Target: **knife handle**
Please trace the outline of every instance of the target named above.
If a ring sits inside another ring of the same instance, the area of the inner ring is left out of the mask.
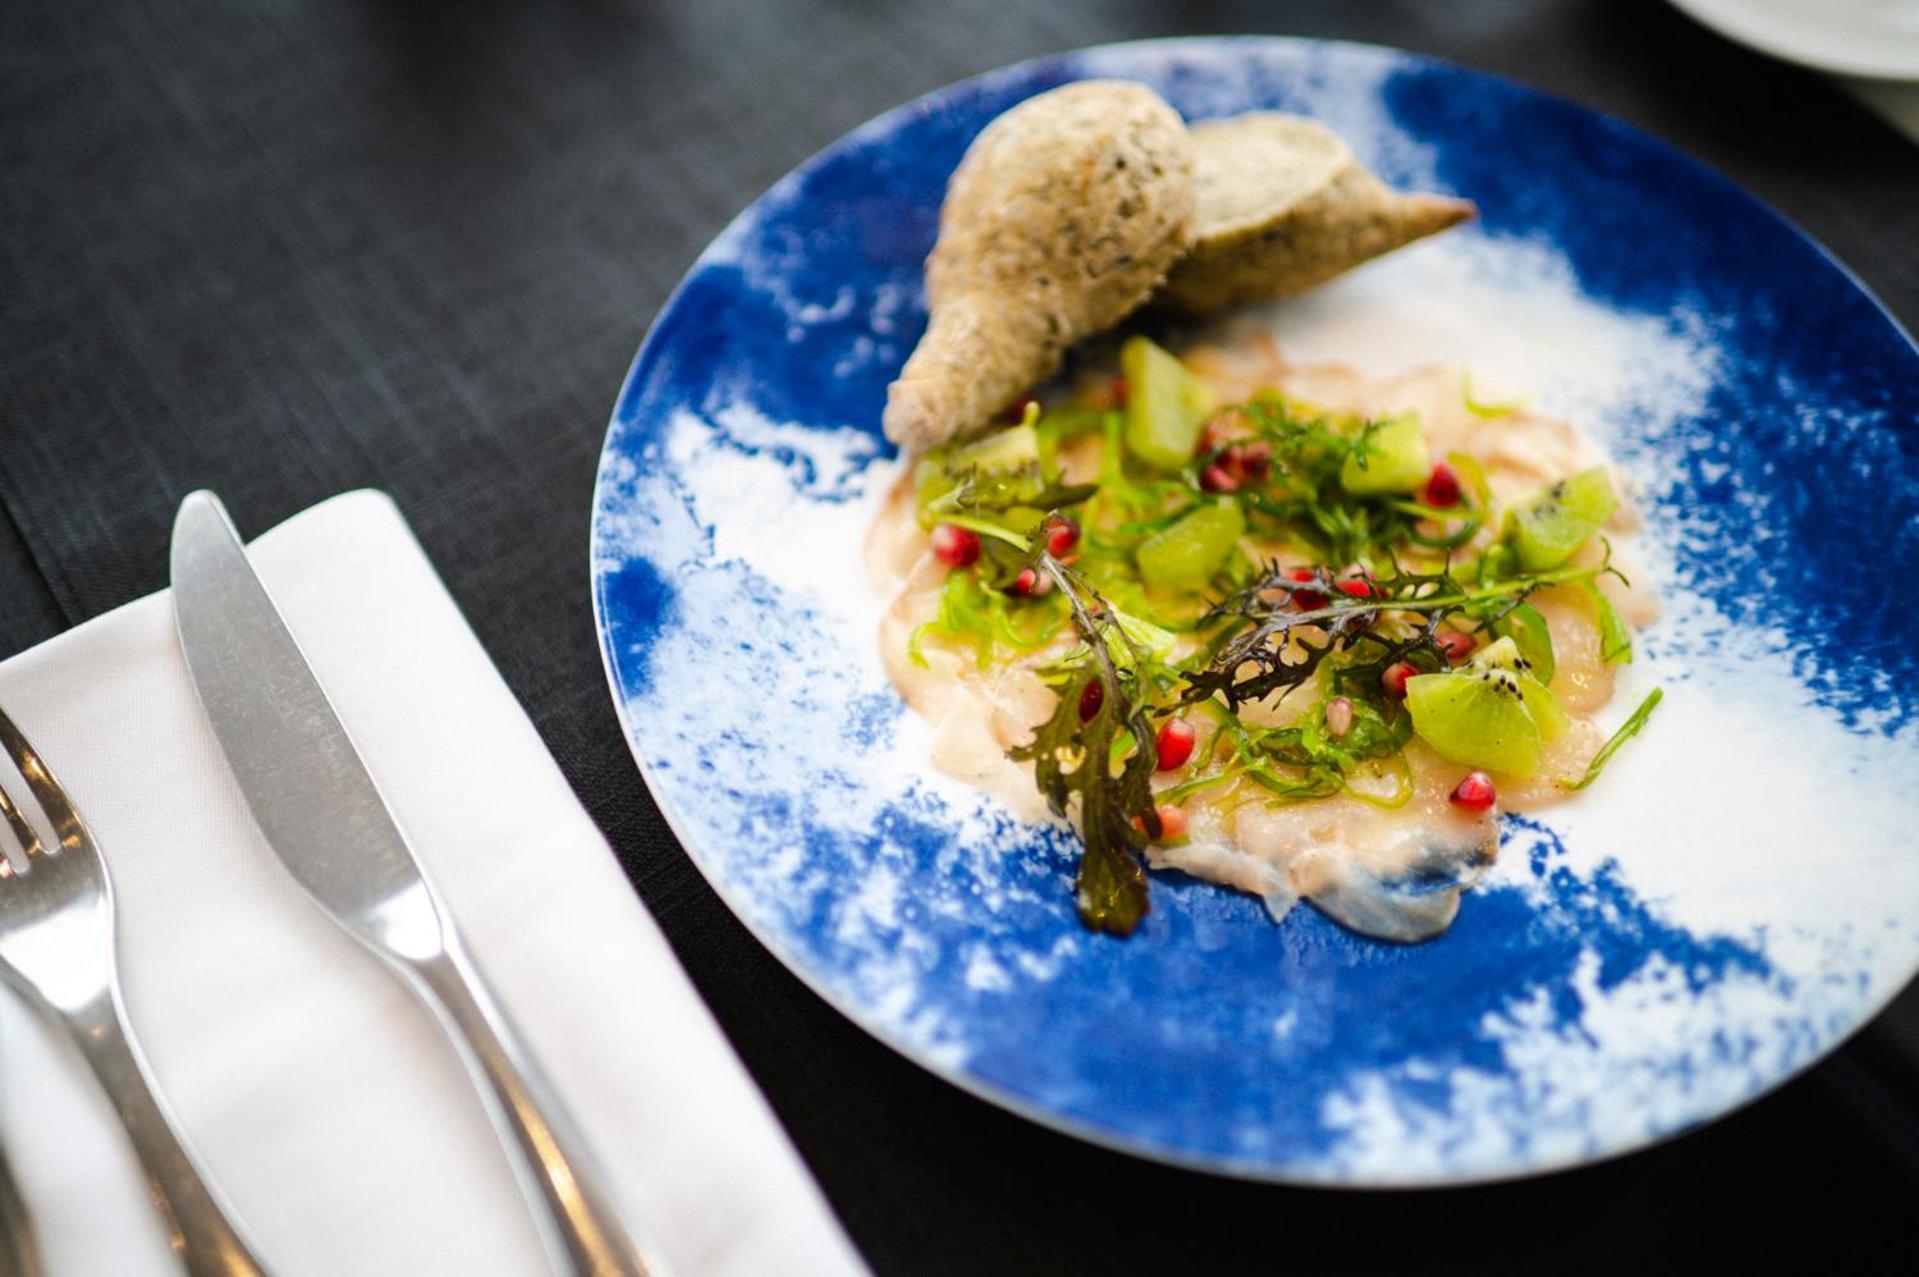
[[[265,1271],[234,1224],[227,1207],[177,1133],[177,1124],[154,1088],[147,1065],[125,1031],[116,998],[109,991],[61,1014],[72,1036],[114,1106],[134,1146],[154,1200],[168,1226],[170,1245],[193,1277],[260,1277]]]
[[[403,967],[452,1039],[503,1142],[556,1272],[597,1277],[646,1277],[648,1271],[604,1196],[599,1173],[564,1106],[449,924],[441,954],[402,959]]]

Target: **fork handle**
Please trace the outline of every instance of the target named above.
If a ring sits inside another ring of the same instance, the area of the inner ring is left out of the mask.
[[[402,967],[451,1037],[509,1154],[518,1183],[531,1208],[553,1267],[560,1273],[612,1277],[646,1277],[648,1270],[603,1194],[599,1172],[565,1107],[449,925],[445,929],[443,953],[430,957],[401,959]]]
[[[138,1154],[152,1196],[167,1225],[173,1249],[193,1277],[257,1277],[265,1271],[240,1233],[227,1206],[180,1135],[177,1122],[153,1085],[150,1069],[125,1030],[118,1002],[109,992],[63,1014],[69,1030],[115,1108]]]

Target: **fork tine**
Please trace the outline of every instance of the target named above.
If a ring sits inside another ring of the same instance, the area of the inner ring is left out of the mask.
[[[12,829],[23,853],[30,859],[40,854],[43,849],[36,832],[15,804],[4,786],[0,786],[0,815]],[[0,849],[0,877],[11,877],[13,872],[11,863],[4,854],[4,849]]]
[[[51,771],[4,710],[0,708],[0,745],[10,757],[50,821],[61,846],[68,848],[79,847],[90,841],[84,824]],[[9,820],[18,832],[25,831],[30,856],[39,845],[39,841],[10,801],[7,805],[12,813]]]

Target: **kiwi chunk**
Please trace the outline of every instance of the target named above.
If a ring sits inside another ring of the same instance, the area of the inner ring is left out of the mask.
[[[1134,553],[1141,578],[1150,586],[1169,589],[1196,590],[1205,587],[1225,563],[1245,532],[1245,517],[1235,501],[1225,498],[1213,504],[1198,507],[1142,542]]]
[[[958,446],[951,451],[946,464],[949,471],[962,474],[974,470],[991,473],[1019,470],[1039,460],[1039,443],[1035,426],[1029,421],[1009,427],[978,440]]]
[[[1542,760],[1542,743],[1555,738],[1567,729],[1570,721],[1549,690],[1534,677],[1516,645],[1510,637],[1497,640],[1458,671],[1413,676],[1406,683],[1406,705],[1418,734],[1441,756],[1460,764],[1522,777],[1537,774]]]
[[[1515,675],[1525,707],[1540,730],[1542,740],[1549,742],[1558,738],[1570,724],[1570,719],[1555,697],[1536,673],[1537,667],[1513,636],[1499,638],[1482,649],[1468,667],[1495,668],[1509,671]]]
[[[928,509],[936,501],[950,493],[969,475],[1015,474],[1037,464],[1040,458],[1039,438],[1030,414],[1027,421],[972,442],[947,446],[930,452],[920,459],[915,470],[916,497],[922,525],[929,526],[938,520]]]
[[[1340,484],[1348,493],[1361,496],[1411,493],[1426,482],[1432,471],[1427,441],[1418,417],[1407,413],[1369,424],[1341,468]]]
[[[1550,683],[1556,671],[1556,657],[1549,626],[1542,614],[1530,604],[1518,603],[1493,625],[1495,634],[1510,637],[1515,643],[1521,656],[1530,664],[1533,675],[1543,683]]]
[[[1613,513],[1617,503],[1609,472],[1601,465],[1524,495],[1508,506],[1509,536],[1521,570],[1529,572],[1546,571],[1564,564]]]
[[[1203,424],[1215,406],[1214,397],[1203,381],[1187,370],[1178,359],[1143,336],[1132,336],[1121,346],[1120,365],[1126,384],[1125,439],[1128,450],[1148,465],[1163,470],[1176,470],[1192,461]]]

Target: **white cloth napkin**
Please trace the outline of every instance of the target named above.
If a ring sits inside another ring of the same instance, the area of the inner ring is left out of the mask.
[[[401,987],[302,895],[256,833],[188,682],[165,592],[132,603],[0,665],[0,700],[65,783],[104,851],[118,892],[122,970],[130,1016],[172,1104],[272,1267],[281,1274],[535,1274],[546,1271],[539,1244],[491,1128],[445,1040]],[[250,551],[478,957],[592,1143],[624,1215],[679,1277],[860,1272],[863,1268],[801,1163],[390,500],[361,491],[324,502],[261,537]],[[76,1053],[0,989],[0,1122],[52,1276],[175,1272],[128,1145]]]

